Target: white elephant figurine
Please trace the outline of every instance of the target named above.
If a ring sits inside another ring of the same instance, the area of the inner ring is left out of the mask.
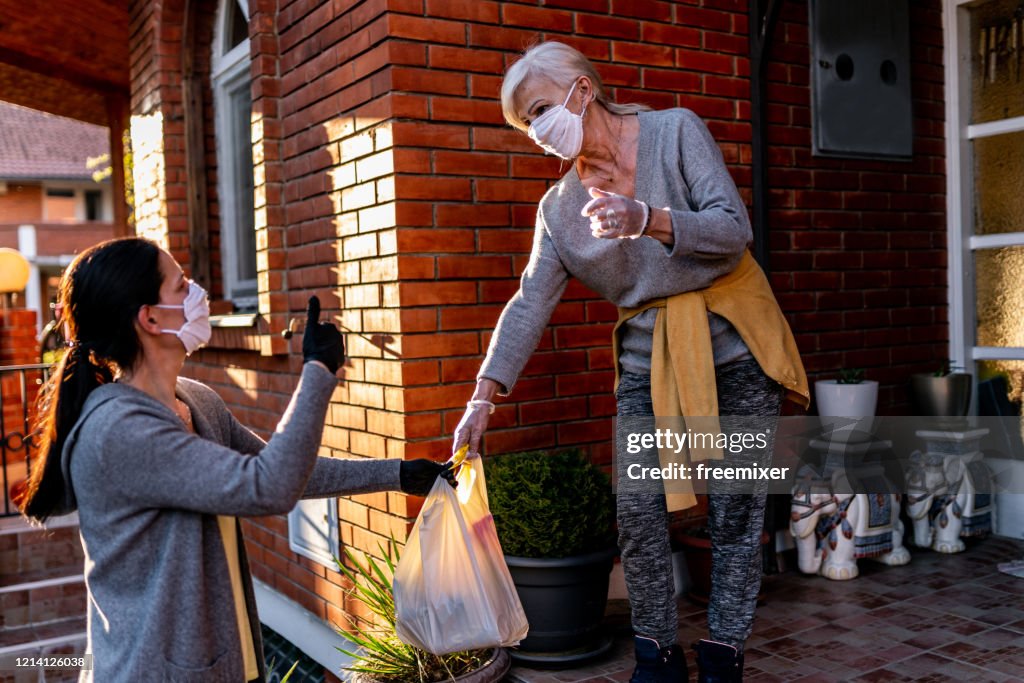
[[[935,537],[933,526],[934,515],[933,510],[935,501],[945,495],[948,489],[944,465],[943,457],[915,451],[910,457],[911,466],[907,474],[907,491],[905,501],[907,513],[913,523],[914,530],[913,539],[914,545],[924,548],[931,547]]]
[[[870,558],[888,565],[902,565],[910,562],[910,556],[902,542],[904,529],[899,517],[899,495],[894,493],[832,493],[837,490],[850,491],[850,486],[843,472],[835,472],[830,480],[803,488],[799,484],[794,493],[790,527],[797,542],[800,569],[806,573],[818,573],[832,580],[849,580],[859,575],[856,559]],[[870,489],[882,490],[877,480]]]
[[[792,494],[790,528],[791,533],[797,546],[799,570],[808,574],[817,574],[821,568],[823,556],[816,530],[821,516],[831,517],[836,511],[836,501],[830,480],[822,480],[804,472],[802,479],[794,488]]]
[[[946,455],[944,466],[947,491],[934,501],[932,510],[934,537],[932,548],[938,552],[951,554],[962,552],[965,548],[962,537],[987,535],[992,527],[991,474],[986,465],[977,457],[954,455]]]

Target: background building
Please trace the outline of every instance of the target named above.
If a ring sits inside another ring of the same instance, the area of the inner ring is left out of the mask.
[[[109,132],[101,127],[0,101],[0,246],[18,249],[32,264],[32,273],[22,304],[40,314],[40,327],[49,321],[49,304],[55,293],[56,280],[75,254],[90,245],[113,236],[113,207],[110,177]]]

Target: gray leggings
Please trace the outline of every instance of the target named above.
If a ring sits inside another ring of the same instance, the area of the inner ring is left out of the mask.
[[[748,494],[718,493],[725,485],[716,486],[713,479],[709,491],[708,525],[712,540],[712,589],[707,615],[711,639],[742,649],[752,630],[756,599],[761,580],[761,538],[766,498],[764,491]],[[636,634],[655,639],[662,648],[675,642],[678,622],[675,599],[669,535],[669,519],[664,496],[619,493],[617,497],[617,511],[621,557],[631,605],[633,627]],[[779,415],[783,394],[782,387],[764,374],[755,360],[743,360],[715,368],[720,415],[775,417]],[[626,372],[621,375],[616,395],[619,416],[649,416],[653,414],[649,376]],[[741,455],[741,459],[768,465],[771,447],[769,443],[769,456],[762,452]],[[617,459],[620,475],[631,457],[625,454],[620,432]]]

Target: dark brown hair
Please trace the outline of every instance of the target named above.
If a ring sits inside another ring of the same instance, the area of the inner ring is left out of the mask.
[[[117,372],[135,367],[141,358],[142,350],[134,322],[140,306],[157,303],[163,278],[159,265],[160,248],[150,240],[132,237],[102,242],[81,253],[66,269],[60,284],[59,301],[62,305],[62,320],[67,326],[69,349],[53,368],[49,379],[40,394],[34,433],[39,441],[39,455],[34,461],[26,489],[18,503],[22,513],[35,522],[42,522],[52,515],[71,511],[62,509],[66,486],[61,463],[62,450],[68,435],[80,416],[86,398],[97,387],[112,380]]]

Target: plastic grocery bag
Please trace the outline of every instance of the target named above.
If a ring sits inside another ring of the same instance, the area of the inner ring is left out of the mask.
[[[464,650],[517,644],[527,635],[528,623],[507,567],[489,509],[481,458],[466,461],[463,451],[456,458],[459,485],[456,491],[439,476],[432,488],[416,521],[393,578],[397,636],[405,643],[438,655]]]

